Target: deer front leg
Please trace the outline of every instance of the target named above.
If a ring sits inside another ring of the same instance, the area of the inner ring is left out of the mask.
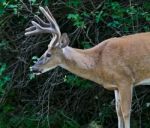
[[[115,99],[116,109],[118,120],[118,128],[124,128],[124,122],[122,113],[121,109],[120,96],[118,90],[116,90],[114,91],[115,95]]]
[[[120,89],[119,90],[120,100],[121,106],[122,116],[123,114],[124,126],[126,128],[130,128],[130,121],[131,109],[132,95],[132,87],[128,85],[125,86]]]

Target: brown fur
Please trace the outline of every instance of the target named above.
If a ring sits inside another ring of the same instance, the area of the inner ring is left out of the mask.
[[[108,89],[115,90],[116,108],[117,113],[118,117],[118,128],[130,128],[130,116],[131,110],[132,94],[132,90],[133,86],[136,86],[139,82],[144,80],[150,78],[150,66],[149,68],[150,62],[150,32],[146,32],[148,33],[143,33],[126,36],[118,38],[113,38],[106,40],[101,43],[90,49],[84,50],[74,49],[69,47],[65,49],[70,49],[70,54],[63,54],[63,58],[62,60],[63,66],[61,67],[65,68],[71,72],[76,74],[82,77],[93,81],[97,83],[102,85],[103,87]]]
[[[63,63],[68,69],[70,71],[80,76],[91,80],[99,84],[102,84],[105,88],[110,89],[118,89],[119,85],[118,84],[123,81],[127,81],[129,82],[131,86],[136,84],[141,81],[147,78],[150,78],[150,66],[149,68],[150,62],[150,32],[146,32],[148,33],[143,33],[126,36],[125,36],[118,38],[113,38],[106,40],[101,43],[90,49],[84,50],[70,48],[72,53],[68,54],[66,58],[63,59]],[[67,59],[70,57],[72,59]],[[86,67],[82,66],[82,62],[84,66]],[[113,88],[112,86],[113,83]]]

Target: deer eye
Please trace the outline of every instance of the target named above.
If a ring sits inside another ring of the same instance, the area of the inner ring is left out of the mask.
[[[47,52],[46,57],[51,57],[51,55],[52,54],[48,53]]]

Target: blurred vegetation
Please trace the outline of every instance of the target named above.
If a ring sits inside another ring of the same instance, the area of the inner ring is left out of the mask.
[[[134,33],[150,31],[150,0],[131,0],[127,1],[107,0],[99,1],[101,0],[41,0],[0,0],[0,128],[89,128],[117,128],[117,117],[115,111],[114,97],[113,92],[106,90],[94,83],[78,77],[60,68],[57,68],[40,76],[35,77],[34,75],[30,73],[29,68],[40,55],[45,51],[50,40],[49,35],[43,35],[28,37],[24,37],[24,31],[30,24],[36,14],[41,16],[38,7],[47,5],[50,9],[57,20],[62,32],[67,32],[70,38],[72,47],[85,49],[94,46],[105,39],[117,36],[117,37]],[[133,99],[131,124],[133,128],[150,128],[150,91],[149,87],[143,87],[138,87],[134,89],[134,95]]]

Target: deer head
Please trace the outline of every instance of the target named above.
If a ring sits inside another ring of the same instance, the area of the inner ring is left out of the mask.
[[[33,26],[30,27],[25,30],[26,31],[25,34],[26,36],[31,35],[33,35],[41,33],[51,33],[52,35],[52,40],[50,42],[46,51],[39,59],[31,68],[32,72],[38,75],[45,72],[50,70],[56,67],[61,64],[63,57],[63,51],[62,49],[66,47],[68,45],[69,41],[69,39],[66,33],[61,34],[59,27],[56,21],[51,13],[48,8],[49,7],[42,8],[44,7],[39,7],[40,10],[44,15],[47,19],[49,23],[46,23],[40,18],[36,15],[35,18],[38,22],[38,23],[34,21],[31,22]]]

